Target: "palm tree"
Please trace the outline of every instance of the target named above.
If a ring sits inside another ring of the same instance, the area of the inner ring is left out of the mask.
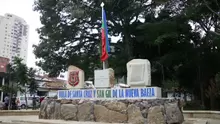
[[[7,69],[7,76],[9,80],[9,84],[1,87],[4,93],[5,92],[10,94],[10,97],[9,106],[11,106],[11,102],[12,94],[16,94],[18,90],[19,91],[23,93],[25,93],[26,104],[27,104],[26,91],[25,92],[24,88],[28,81],[28,76],[27,74],[28,70],[27,66],[23,63],[22,62],[23,60],[21,58],[15,57],[12,62],[13,63],[8,64]]]
[[[13,63],[8,64],[7,69],[7,73],[9,81],[9,84],[7,85],[2,86],[1,89],[5,92],[10,94],[10,99],[9,104],[11,107],[11,102],[12,94],[16,94],[18,90],[19,91],[25,95],[26,108],[26,110],[28,106],[27,99],[27,92],[28,92],[32,95],[36,93],[37,93],[38,84],[37,83],[35,79],[35,76],[36,70],[35,70],[32,68],[28,69],[28,67],[23,63],[21,62],[23,61],[21,58],[15,57],[12,62]],[[28,87],[28,91],[27,89]]]
[[[15,80],[18,90],[25,94],[26,108],[27,110],[27,98],[26,93],[27,95],[26,86],[28,82],[28,66],[27,68],[26,64],[22,63],[23,60],[20,58],[15,57],[13,61],[13,66],[15,67],[13,67],[15,71]]]

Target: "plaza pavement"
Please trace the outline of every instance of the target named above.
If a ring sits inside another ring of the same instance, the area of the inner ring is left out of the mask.
[[[71,121],[55,120],[50,120],[38,119],[38,116],[34,115],[30,116],[0,116],[0,123],[5,124],[25,124],[23,123],[28,124],[109,124],[109,123],[93,122],[81,122]],[[208,119],[200,119],[190,118],[186,118],[187,122],[183,123],[185,124],[220,124],[220,120]],[[116,123],[110,123],[112,124],[118,124]],[[207,122],[208,120],[208,123]]]

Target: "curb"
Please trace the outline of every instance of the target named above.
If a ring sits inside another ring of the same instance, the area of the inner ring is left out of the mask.
[[[0,112],[0,116],[21,116],[34,115],[38,115],[39,114],[39,110],[1,110]]]
[[[207,120],[199,119],[198,118],[196,119],[192,118],[194,119],[190,118],[188,119],[186,119],[183,124],[209,124],[211,123]]]
[[[16,120],[11,120],[11,123],[14,123],[12,124],[16,123],[20,124],[25,123],[38,124],[59,124],[57,123],[52,122],[54,123],[50,122],[52,123],[48,122],[32,121],[28,121]],[[8,122],[7,121],[7,123],[8,123]]]
[[[9,123],[10,122],[5,122],[9,124],[11,123],[16,124],[24,124],[28,123],[33,124],[71,124],[69,123],[73,124],[76,122],[71,122],[67,121],[65,122],[61,122],[57,121],[59,122],[53,122],[55,121],[51,122],[36,121],[29,121],[17,120],[13,120]],[[128,123],[110,123],[98,122],[95,124],[130,124]],[[78,122],[78,121],[75,123],[79,124],[83,124],[83,122]],[[87,124],[90,122],[84,122]]]

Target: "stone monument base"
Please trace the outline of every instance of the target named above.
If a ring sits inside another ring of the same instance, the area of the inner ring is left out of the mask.
[[[151,99],[129,100],[61,100],[47,99],[42,102],[40,109],[39,115],[39,119],[59,119],[63,120],[84,121],[100,122],[115,123],[122,123],[143,124],[180,124],[185,120],[179,106],[177,100],[165,99]]]

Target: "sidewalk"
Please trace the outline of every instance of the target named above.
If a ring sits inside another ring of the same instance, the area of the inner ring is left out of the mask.
[[[28,116],[32,115],[33,116],[37,116],[39,114],[39,110],[1,110],[0,112],[0,116]]]
[[[56,120],[50,120],[38,119],[38,116],[34,115],[30,116],[0,116],[0,122],[3,122],[3,124],[5,123],[10,124],[25,124],[23,123],[28,124],[111,124],[109,123],[95,122],[82,122],[72,121]],[[183,124],[220,124],[220,120],[209,119],[191,118],[186,118],[187,121]],[[116,123],[111,123],[112,124],[118,124]]]
[[[0,121],[4,123],[19,123],[17,124],[22,123],[20,124],[24,123],[37,124],[111,124],[109,123],[93,122],[82,122],[72,121],[56,120],[50,120],[38,119],[38,116],[0,116]],[[113,124],[119,124],[117,123],[110,123]]]
[[[220,124],[220,120],[211,119],[205,118],[186,118],[185,120],[187,121],[182,124]]]

